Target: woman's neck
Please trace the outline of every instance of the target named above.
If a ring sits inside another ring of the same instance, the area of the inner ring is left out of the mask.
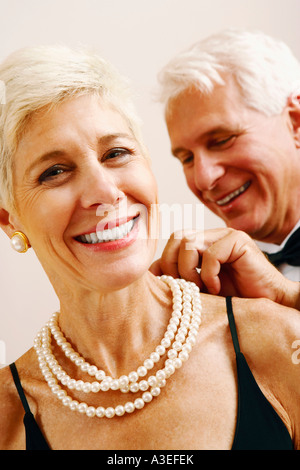
[[[113,292],[101,293],[93,291],[84,292],[80,291],[73,291],[71,295],[64,296],[61,301],[61,311],[59,319],[60,326],[64,334],[75,349],[90,363],[102,368],[109,374],[116,377],[128,372],[140,364],[140,356],[146,358],[148,353],[152,352],[161,339],[168,323],[172,304],[172,296],[167,286],[161,281],[150,273],[146,273],[142,278],[125,288]]]

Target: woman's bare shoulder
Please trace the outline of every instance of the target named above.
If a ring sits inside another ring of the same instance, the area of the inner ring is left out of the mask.
[[[23,420],[25,412],[14,381],[10,367],[6,366],[0,370],[0,450],[13,449],[20,449],[24,448],[25,442],[25,436]],[[17,370],[21,378],[25,377],[25,382],[30,375],[31,377],[30,366],[30,361],[27,360],[32,354],[29,352],[16,361]],[[28,369],[24,364],[29,364]]]
[[[253,339],[257,343],[259,339],[264,343],[277,343],[276,348],[286,348],[287,344],[291,340],[296,338],[300,340],[300,311],[286,307],[267,299],[246,299],[232,298],[233,310],[237,325],[241,329],[241,333],[246,334],[249,339]]]
[[[23,420],[24,412],[15,386],[10,368],[8,366],[0,369],[0,449],[5,450],[23,448],[21,443],[25,439],[21,437],[24,432],[22,422]]]
[[[14,383],[11,371],[9,365],[0,370],[0,407],[4,408],[7,412],[11,404],[15,404],[17,400],[17,392]],[[4,417],[5,413],[0,413],[0,419]]]
[[[288,370],[291,377],[299,373],[299,366],[296,371],[291,360],[295,355],[295,345],[300,345],[300,311],[282,306],[267,299],[245,299],[234,297],[232,300],[232,308],[241,352],[245,355],[251,369],[257,372],[267,378],[271,373],[273,381],[277,372],[280,380]],[[232,342],[228,320],[226,312],[226,306],[225,299],[211,297],[205,306],[209,312],[207,316],[209,322],[215,325],[224,332],[226,338]],[[276,370],[274,373],[274,365],[276,362]]]
[[[285,307],[266,299],[248,300],[233,299],[233,308],[235,315],[241,351],[245,356],[251,370],[261,389],[285,423],[295,442],[298,449],[300,445],[300,390],[299,386],[300,342],[300,311]]]
[[[0,393],[1,403],[3,400],[3,398],[6,393],[7,393],[12,381],[12,375],[9,366],[7,366],[0,369]]]

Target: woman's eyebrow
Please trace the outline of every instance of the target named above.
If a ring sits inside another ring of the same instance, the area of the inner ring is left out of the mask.
[[[25,175],[29,174],[33,170],[35,166],[39,165],[39,164],[52,159],[56,157],[60,157],[66,155],[66,151],[62,150],[54,150],[43,154],[36,158],[26,170]],[[136,142],[136,140],[132,134],[124,133],[111,133],[100,137],[98,140],[98,145],[107,145],[116,140],[120,138],[125,138],[134,142]]]
[[[39,164],[52,159],[56,157],[59,157],[65,155],[65,152],[61,150],[54,150],[41,155],[42,156],[37,157],[26,170],[25,172],[25,176],[31,172],[34,168],[36,166]]]
[[[124,138],[128,139],[132,141],[137,141],[131,133],[110,133],[112,134],[107,134],[103,136],[98,139],[99,144],[107,144],[114,140],[118,139],[119,138]]]

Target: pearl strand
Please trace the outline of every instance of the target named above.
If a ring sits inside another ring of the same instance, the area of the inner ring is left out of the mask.
[[[187,298],[187,292],[182,305],[182,297],[180,289],[171,278],[171,286],[173,290],[173,303],[174,311],[168,326],[167,332],[155,352],[150,355],[153,360],[146,359],[143,365],[134,372],[130,372],[128,376],[122,375],[118,380],[105,375],[104,371],[98,370],[97,367],[86,362],[74,350],[61,333],[57,324],[57,314],[54,314],[54,321],[50,321],[50,329],[56,341],[62,348],[66,356],[70,358],[83,371],[101,381],[101,385],[96,382],[90,385],[90,382],[77,381],[69,378],[65,373],[63,384],[69,388],[77,390],[98,392],[99,390],[106,391],[110,389],[114,390],[121,389],[122,393],[130,391],[134,392],[147,390],[149,386],[153,386],[159,381],[164,380],[164,373],[158,372],[155,377],[150,375],[148,381],[144,380],[140,381],[138,386],[137,381],[140,376],[144,377],[150,369],[154,368],[154,362],[158,362],[159,358],[165,353],[175,335],[176,330],[182,316],[181,308],[184,315],[188,315],[191,311],[191,297]],[[181,350],[181,342],[184,341],[187,334],[187,328],[183,329],[179,327],[179,332],[176,336],[176,342],[173,343],[173,349]],[[168,352],[168,357],[175,359],[176,355],[174,351]],[[191,347],[183,344],[183,351],[190,352]],[[51,354],[49,342],[47,354]],[[176,361],[177,367],[181,359]],[[44,341],[45,349],[47,346]]]
[[[62,383],[70,389],[75,389],[79,391],[90,392],[98,392],[99,390],[106,391],[110,388],[114,390],[118,389],[118,385],[115,384],[116,380],[108,377],[100,384],[96,382],[91,383],[89,382],[83,382],[82,380],[76,381],[70,378],[66,373],[61,371],[61,367],[57,365],[57,362],[52,354],[51,357],[50,342],[46,340],[49,335],[43,336],[43,346],[45,350],[45,355],[48,359],[48,363],[53,372]],[[165,377],[170,375],[170,367],[173,373],[173,361],[171,361],[165,363],[165,371],[160,370],[156,373],[156,377],[151,375],[148,380],[143,380],[138,383],[134,382],[129,384],[129,389],[125,387],[128,383],[128,376],[122,376],[122,378],[126,379],[125,383],[121,389],[122,392],[136,392],[140,390],[145,391],[151,386],[165,386]],[[176,359],[176,355],[174,351],[168,353],[169,357],[173,357],[175,361],[175,367],[179,367],[181,364],[181,359]],[[187,344],[183,345],[183,351],[186,350],[190,353],[191,347]],[[180,333],[175,336],[178,341],[180,335],[182,335],[181,340],[184,338],[184,334]],[[174,349],[177,345],[177,350],[181,350],[177,343],[174,343]],[[172,338],[174,338],[174,334],[172,330]],[[86,371],[86,367],[82,370]]]
[[[172,346],[167,353],[168,358],[165,362],[165,367],[157,371],[155,376],[151,376],[146,380],[137,381],[139,377],[144,377],[154,365],[154,361],[148,363],[148,369],[144,364],[135,371],[118,379],[113,379],[100,370],[86,362],[71,346],[66,340],[57,325],[57,313],[36,337],[35,346],[41,370],[53,393],[67,406],[72,410],[76,410],[89,416],[105,417],[110,418],[116,415],[121,417],[125,412],[130,413],[137,409],[142,409],[146,403],[150,403],[154,397],[159,395],[162,387],[166,386],[166,381],[188,358],[196,339],[201,321],[201,303],[199,290],[195,284],[180,280],[175,280],[167,275],[160,278],[169,285],[173,294],[173,313],[163,340],[155,351],[159,357],[165,353],[166,349]],[[68,396],[65,390],[58,385],[58,381],[70,389],[75,389],[86,393],[120,389],[123,393],[143,391],[142,397],[137,399],[133,402],[128,402],[123,405],[105,408],[101,406],[97,408],[89,406],[84,402],[80,403]],[[64,372],[52,353],[50,344],[51,333],[67,355],[82,370],[101,381],[93,383],[73,380]],[[154,357],[153,353],[148,358]],[[146,391],[151,387],[150,392]],[[156,351],[160,347],[160,352]]]

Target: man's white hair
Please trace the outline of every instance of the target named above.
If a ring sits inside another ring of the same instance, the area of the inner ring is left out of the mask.
[[[5,99],[0,106],[0,203],[8,208],[14,206],[13,188],[13,155],[18,145],[19,139],[24,131],[32,113],[46,106],[55,106],[65,99],[84,94],[97,94],[116,108],[126,119],[133,133],[142,145],[142,140],[139,120],[135,112],[129,91],[129,84],[110,64],[93,52],[80,49],[73,49],[63,46],[39,46],[21,49],[11,54],[0,66],[0,81],[5,87]]]
[[[229,29],[196,43],[186,50],[180,53],[167,64],[158,75],[158,80],[160,84],[160,100],[165,104],[167,112],[169,102],[183,91],[192,86],[196,87],[201,92],[205,94],[211,94],[216,84],[225,85],[224,76],[229,73],[234,77],[238,85],[245,104],[249,107],[263,113],[268,116],[281,113],[287,102],[287,98],[294,93],[299,93],[300,79],[300,64],[287,45],[260,32],[252,32]]]

